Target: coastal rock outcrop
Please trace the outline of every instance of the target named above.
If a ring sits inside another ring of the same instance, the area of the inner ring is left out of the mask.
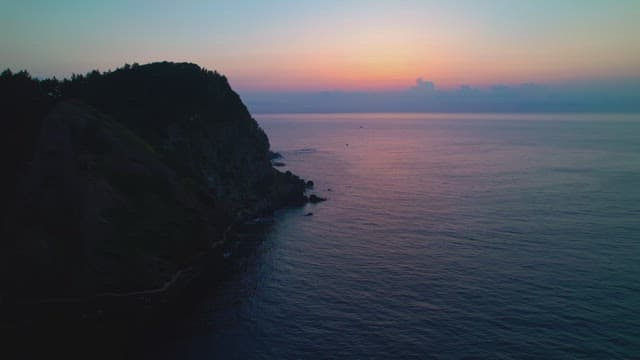
[[[67,80],[34,80],[22,73],[21,84],[28,87],[33,99],[22,96],[13,100],[26,108],[5,110],[4,136],[15,128],[29,105],[37,108],[29,118],[31,124],[18,135],[24,137],[9,143],[26,144],[10,161],[13,176],[4,179],[8,202],[3,203],[1,253],[2,286],[0,295],[4,299],[40,298],[62,296],[91,296],[104,293],[119,293],[162,288],[197,259],[224,245],[229,227],[284,206],[304,203],[305,181],[290,172],[282,173],[272,167],[268,139],[224,77],[193,64],[165,62],[130,66],[106,73],[94,72]],[[0,82],[3,96],[11,97],[17,74],[4,72]]]
[[[312,194],[308,197],[308,201],[311,203],[317,203],[321,202],[326,201],[326,198],[321,197],[314,194]]]

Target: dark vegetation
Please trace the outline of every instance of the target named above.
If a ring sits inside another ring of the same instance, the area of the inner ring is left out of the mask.
[[[191,279],[204,265],[202,260],[221,261],[217,255],[229,240],[233,225],[281,207],[306,202],[304,181],[289,172],[283,173],[273,169],[268,139],[224,77],[193,64],[164,62],[145,65],[134,65],[103,73],[96,71],[63,80],[31,78],[27,72],[4,71],[0,77],[0,133],[5,174],[2,178],[2,224],[0,246],[1,278],[0,309],[36,301],[56,299],[95,299],[106,293],[122,293],[161,288],[188,270]]]

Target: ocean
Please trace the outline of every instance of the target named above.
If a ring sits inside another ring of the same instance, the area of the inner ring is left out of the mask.
[[[252,237],[234,272],[208,293],[168,335],[150,348],[148,358],[215,359],[477,359],[640,359],[640,115],[575,114],[545,115],[498,114],[290,114],[255,116],[269,137],[272,149],[282,154],[283,169],[315,182],[313,192],[329,200],[277,212],[273,222]]]

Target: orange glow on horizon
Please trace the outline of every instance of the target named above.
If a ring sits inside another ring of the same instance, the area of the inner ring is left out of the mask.
[[[512,33],[499,31],[494,24],[482,23],[470,18],[420,18],[409,12],[402,12],[394,17],[375,13],[367,17],[355,12],[349,22],[333,19],[329,27],[325,18],[312,18],[288,28],[274,29],[280,46],[274,48],[269,43],[222,58],[208,59],[205,64],[227,64],[220,71],[229,75],[235,85],[244,90],[265,91],[387,91],[409,89],[418,77],[433,82],[437,89],[452,89],[464,85],[483,87],[499,84],[548,83],[595,78],[640,76],[637,60],[640,56],[640,47],[628,47],[623,38],[597,38],[604,35],[591,33],[582,23],[564,23],[558,26],[572,27],[573,31],[553,32],[549,29],[540,29],[515,38]],[[610,28],[617,26],[613,19],[608,19]]]
[[[477,87],[484,87],[500,84],[508,85],[528,83],[549,84],[568,81],[603,78],[603,76],[616,78],[635,77],[639,75],[622,64],[614,71],[575,60],[573,69],[569,72],[564,66],[534,59],[529,63],[512,60],[489,59],[472,65],[470,62],[445,56],[408,57],[391,52],[384,52],[379,55],[363,53],[357,56],[340,53],[300,55],[285,67],[281,64],[262,63],[240,69],[230,68],[226,71],[221,69],[239,88],[258,91],[384,91],[405,90],[413,86],[417,78],[434,82],[437,89],[451,89],[466,85]]]

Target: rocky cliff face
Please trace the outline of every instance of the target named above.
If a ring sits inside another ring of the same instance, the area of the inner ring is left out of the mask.
[[[57,296],[90,296],[101,293],[135,291],[162,287],[197,258],[221,245],[230,226],[286,205],[304,203],[304,182],[296,176],[275,170],[270,164],[268,139],[223,77],[190,64],[158,63],[124,68],[105,74],[93,73],[67,81],[50,84],[46,96],[53,104],[41,119],[27,160],[17,163],[11,201],[5,205],[2,247],[3,298],[37,298]]]

